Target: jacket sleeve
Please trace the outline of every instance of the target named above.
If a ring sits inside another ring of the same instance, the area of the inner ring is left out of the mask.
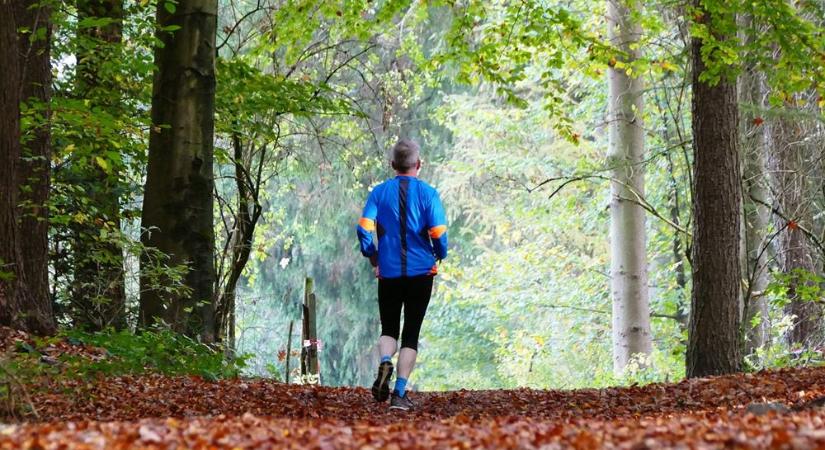
[[[377,250],[373,242],[373,232],[376,228],[376,219],[378,210],[375,189],[373,189],[369,196],[360,219],[356,228],[357,235],[360,242],[360,249],[363,256],[367,257],[371,257],[377,254]]]
[[[440,260],[447,257],[448,241],[446,215],[441,202],[438,192],[434,191],[429,210],[427,214],[428,218],[427,223],[429,234],[433,244],[433,247],[436,258]]]

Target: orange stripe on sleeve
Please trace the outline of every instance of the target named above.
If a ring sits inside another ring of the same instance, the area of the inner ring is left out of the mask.
[[[371,219],[362,217],[359,221],[358,224],[365,230],[370,232],[375,230],[375,221]]]
[[[446,225],[441,225],[434,227],[429,230],[429,234],[431,238],[436,239],[440,238],[447,230],[447,229]]]

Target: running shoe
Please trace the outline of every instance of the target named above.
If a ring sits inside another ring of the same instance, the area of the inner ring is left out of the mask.
[[[390,403],[390,409],[396,410],[407,411],[413,410],[415,406],[410,397],[408,393],[402,397],[397,394],[393,391]]]
[[[385,361],[379,365],[377,377],[371,389],[372,395],[377,402],[382,402],[386,401],[390,393],[389,383],[393,373],[393,364],[389,361]]]

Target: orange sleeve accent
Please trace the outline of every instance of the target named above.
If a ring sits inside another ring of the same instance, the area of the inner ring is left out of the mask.
[[[360,219],[358,224],[365,230],[370,232],[375,230],[375,221],[371,219],[362,217]]]
[[[447,230],[447,229],[446,225],[441,225],[434,227],[429,230],[429,234],[431,238],[436,239],[440,238]]]

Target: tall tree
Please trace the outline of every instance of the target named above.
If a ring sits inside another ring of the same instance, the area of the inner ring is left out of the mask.
[[[50,35],[50,9],[34,1],[17,0],[0,3],[0,63],[4,69],[0,73],[0,171],[0,324],[43,334],[55,332],[55,323],[48,289],[47,252],[48,213],[46,204],[48,196],[50,149],[48,126],[48,104],[51,75],[49,63]],[[24,140],[21,130],[21,102],[27,102],[36,113]]]
[[[260,193],[263,180],[262,173],[267,151],[267,145],[262,145],[258,150],[253,143],[248,144],[246,151],[241,137],[238,132],[232,134],[233,160],[235,172],[234,178],[237,195],[232,228],[226,241],[225,250],[229,255],[227,267],[220,270],[220,290],[217,294],[216,309],[217,331],[217,339],[229,349],[235,348],[236,298],[236,288],[251,254],[255,227],[263,211],[260,201]],[[257,167],[252,166],[252,159],[258,155]]]
[[[639,57],[638,43],[642,32],[639,24],[634,21],[633,14],[640,4],[634,0],[607,0],[608,33],[611,43],[621,54],[615,59],[623,63],[621,69],[612,63],[608,71],[609,99],[609,139],[608,162],[613,170],[611,185],[610,222],[611,256],[611,284],[613,324],[613,355],[614,371],[619,375],[634,355],[651,353],[651,345],[646,246],[645,211],[638,202],[644,195],[644,159],[643,82],[636,72],[630,76],[628,70]]]
[[[743,217],[744,223],[743,273],[746,283],[743,298],[743,319],[745,323],[745,352],[749,354],[766,343],[768,338],[768,305],[765,290],[769,283],[768,260],[768,247],[767,232],[770,219],[770,210],[765,206],[769,200],[769,192],[766,185],[763,133],[752,125],[763,119],[753,115],[745,115],[742,128],[744,150],[742,158],[743,165],[744,199]],[[740,101],[746,103],[755,99],[743,91]]]
[[[692,256],[693,270],[693,286],[686,365],[686,376],[694,377],[735,372],[740,368],[739,328],[740,320],[740,226],[741,188],[738,143],[738,110],[736,80],[712,48],[714,44],[724,43],[733,37],[720,30],[735,29],[735,16],[729,9],[719,8],[709,9],[703,0],[694,0],[698,27],[706,32],[692,39],[693,74],[692,126],[694,139],[694,226]]]
[[[142,242],[169,255],[173,264],[186,264],[190,267],[184,283],[192,290],[188,295],[167,295],[154,288],[146,277],[141,279],[140,321],[145,327],[159,318],[171,324],[175,329],[211,342],[215,337],[214,298],[215,273],[214,262],[213,197],[213,157],[217,0],[183,0],[176,2],[159,1],[157,10],[158,38],[162,44],[155,51],[156,72],[154,77],[152,107],[152,126],[149,148],[149,159],[142,216],[142,227],[146,229]]]
[[[73,239],[72,246],[75,259],[73,270],[71,315],[74,323],[92,330],[99,330],[109,325],[122,330],[126,325],[125,305],[125,273],[123,265],[123,250],[116,240],[100,238],[100,227],[111,228],[106,236],[117,236],[121,225],[120,196],[117,173],[109,173],[96,163],[97,158],[106,158],[106,143],[91,143],[91,163],[81,166],[75,176],[87,189],[89,203],[83,205],[83,213],[92,217],[82,223],[74,223],[72,231]],[[117,108],[119,102],[118,87],[111,67],[119,54],[119,45],[122,38],[123,0],[77,0],[78,20],[82,24],[86,21],[97,22],[101,25],[80,26],[78,31],[77,74],[76,92],[78,96],[87,100],[91,108],[109,110]]]
[[[49,128],[51,77],[50,50],[51,32],[50,18],[51,10],[44,2],[30,1],[18,10],[18,22],[24,29],[35,30],[19,34],[19,47],[23,60],[21,79],[22,87],[22,101],[28,104],[31,111],[38,111],[31,121],[31,128],[23,130],[22,149],[23,160],[20,168],[19,181],[22,188],[20,201],[22,206],[21,227],[22,236],[21,247],[26,260],[27,284],[37,298],[49,298],[48,265],[48,207],[51,146]]]
[[[780,271],[788,276],[788,296],[790,300],[784,313],[795,316],[794,324],[785,337],[789,344],[815,345],[822,334],[822,307],[799,294],[800,284],[805,283],[805,274],[816,273],[815,251],[801,227],[812,227],[813,217],[810,200],[812,191],[806,171],[813,163],[811,144],[806,138],[808,134],[802,109],[796,106],[796,102],[809,101],[804,94],[799,94],[786,103],[786,109],[773,117],[768,118],[764,124],[764,137],[767,148],[773,195],[779,214],[774,216],[778,233],[776,241],[776,257]]]
[[[745,281],[743,297],[743,318],[745,329],[744,353],[750,354],[763,345],[767,343],[769,331],[768,322],[768,304],[765,292],[769,282],[767,233],[770,220],[768,178],[766,171],[765,153],[766,149],[762,125],[764,121],[760,112],[764,104],[763,75],[753,62],[746,65],[739,79],[739,104],[745,108],[740,121],[741,158],[743,174],[743,218],[744,222],[742,264],[743,274]],[[752,17],[743,14],[739,22],[745,42],[752,42],[754,36]]]

